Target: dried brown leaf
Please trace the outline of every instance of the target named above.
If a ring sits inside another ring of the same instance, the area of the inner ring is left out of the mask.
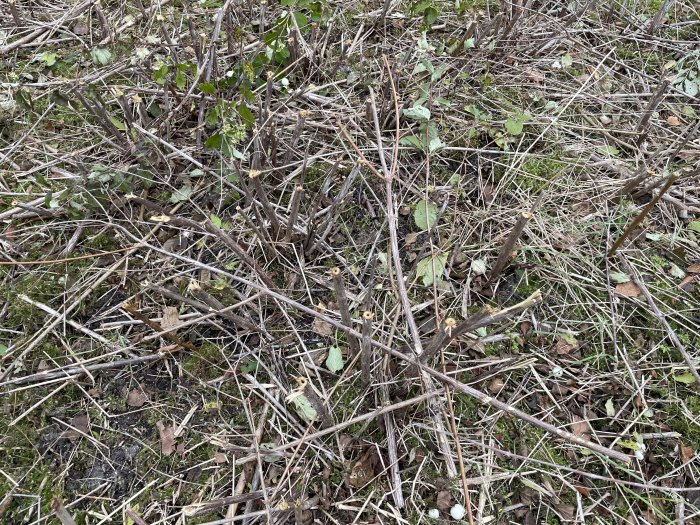
[[[129,407],[139,408],[143,406],[149,399],[148,394],[139,387],[133,389],[128,393],[126,402]]]
[[[365,486],[373,480],[375,476],[374,469],[376,451],[372,448],[370,448],[361,456],[359,460],[355,462],[348,477],[348,482],[351,487],[358,488]]]
[[[700,263],[695,263],[688,267],[687,270],[688,273],[700,274]]]
[[[162,421],[158,421],[156,424],[159,432],[161,445],[161,451],[164,456],[168,456],[172,454],[175,450],[175,440],[174,427],[171,425],[165,426]]]
[[[592,434],[592,430],[587,420],[582,419],[578,416],[574,415],[572,418],[571,431],[574,435],[590,442]]]
[[[671,126],[676,127],[681,125],[682,124],[679,118],[674,115],[670,115],[672,116],[667,117],[666,121],[669,126]]]
[[[577,348],[578,344],[575,340],[569,339],[562,337],[557,337],[556,343],[554,344],[553,349],[554,352],[559,355],[567,355],[573,350]]]
[[[449,511],[453,504],[453,499],[451,493],[448,491],[438,491],[436,498],[436,505],[439,510],[445,511]]]
[[[319,335],[326,337],[331,337],[333,334],[333,326],[329,323],[319,318],[314,318],[312,326],[312,331]]]
[[[615,288],[615,294],[622,297],[631,298],[637,297],[641,293],[639,287],[633,282],[629,281],[629,282],[618,284]]]
[[[163,329],[169,329],[177,326],[180,324],[178,308],[174,307],[164,307],[162,315],[162,320],[161,325]],[[175,333],[176,331],[172,329],[171,333]]]
[[[692,447],[690,445],[686,445],[681,442],[679,444],[679,454],[681,459],[684,464],[692,460],[694,456],[694,452]]]

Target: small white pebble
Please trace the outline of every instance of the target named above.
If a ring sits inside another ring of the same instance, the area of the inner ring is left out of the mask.
[[[562,377],[564,372],[563,368],[559,366],[554,366],[551,371],[552,376],[556,378]]]
[[[460,505],[461,504],[456,504],[451,508],[450,513],[453,519],[458,520],[462,519],[466,514],[466,510],[465,510],[464,506]]]
[[[432,519],[438,519],[440,514],[438,509],[434,508],[428,511],[428,516]]]
[[[608,125],[612,123],[612,119],[606,115],[602,115],[599,120],[604,125]]]

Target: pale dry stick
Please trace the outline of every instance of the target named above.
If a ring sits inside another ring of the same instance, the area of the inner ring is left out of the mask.
[[[294,231],[294,227],[296,223],[302,196],[303,192],[303,185],[297,185],[294,189],[290,208],[290,212],[287,224],[286,233],[285,232],[284,242],[290,242]]]
[[[48,394],[39,400],[8,424],[8,427],[14,426],[18,423],[23,419],[35,409],[42,404],[48,399],[56,394],[60,391],[67,386],[71,384],[71,380],[67,380]]]
[[[67,12],[59,19],[54,22],[53,27],[47,26],[43,26],[5,46],[0,47],[0,56],[7,54],[17,48],[30,44],[48,32],[53,31],[67,20],[73,17],[77,17],[84,11],[93,4],[96,0],[88,0],[75,6]]]
[[[581,86],[565,105],[559,110],[558,114],[553,117],[549,123],[531,143],[525,151],[514,155],[513,160],[506,171],[511,171],[520,169],[530,151],[537,145],[544,136],[559,120],[560,116],[564,115],[569,106],[575,102],[583,91],[593,79],[603,79],[598,76],[598,72],[605,62],[617,49],[613,46],[610,50],[599,62]]]
[[[372,348],[371,337],[373,313],[369,310],[365,310],[362,314],[362,319],[363,321],[361,335],[361,379],[364,388],[367,388],[372,382],[371,366],[372,362]]]
[[[522,212],[517,219],[516,223],[501,249],[498,257],[489,275],[488,281],[493,281],[499,278],[502,272],[510,261],[512,259],[514,248],[524,229],[528,222],[532,219],[533,215],[531,212]]]
[[[109,340],[97,333],[72,320],[65,319],[65,322],[72,327],[105,345],[111,348],[117,347],[116,346],[113,341]],[[63,314],[42,303],[33,300],[24,294],[19,294],[17,298],[41,310],[58,319],[63,320]]]
[[[438,380],[447,383],[454,388],[497,410],[502,410],[511,415],[550,433],[555,436],[609,457],[628,463],[631,458],[627,455],[587,441],[570,433],[538,419],[496,399],[494,399],[478,390],[430,368],[399,351],[373,340],[372,345],[388,354],[396,357],[410,365],[418,366],[429,375]],[[138,240],[152,250],[174,258],[198,268],[207,270],[259,291],[270,297],[295,308],[311,316],[318,318],[343,331],[356,337],[362,337],[362,334],[327,316],[272,289],[229,272],[183,255],[169,252],[159,247],[146,243],[138,238],[126,228],[115,223],[110,225],[119,230],[127,237]]]
[[[102,283],[106,280],[139,249],[144,245],[147,245],[146,241],[155,235],[162,226],[158,223],[144,237],[134,244],[132,248],[119,260],[106,269],[102,273],[91,286],[90,286],[73,301],[70,306],[64,308],[62,318],[57,318],[44,327],[19,355],[0,374],[0,383],[2,383],[12,372],[16,363],[21,361],[28,353],[38,346],[49,333],[60,323],[63,318],[67,319],[69,313],[80,306],[87,297]],[[175,212],[185,204],[179,203],[174,206],[172,211]],[[204,182],[200,181],[195,189],[199,189]],[[128,237],[134,238],[130,231]],[[122,231],[129,231],[125,229]]]
[[[375,419],[385,414],[411,406],[427,400],[432,397],[439,394],[436,392],[431,392],[422,394],[413,398],[382,407],[337,424],[333,426],[307,435],[303,438],[298,438],[287,443],[274,448],[267,451],[268,454],[279,454],[283,451],[288,449],[297,447],[301,443],[317,440],[322,437],[333,434],[344,429],[354,425]],[[242,465],[257,460],[256,455],[250,455],[235,460],[236,465]]]
[[[393,265],[395,273],[396,285],[404,311],[404,315],[413,339],[414,349],[414,355],[419,359],[423,353],[423,349],[418,328],[413,316],[403,274],[398,243],[396,210],[393,195],[393,180],[395,173],[395,166],[390,171],[387,166],[374,93],[370,87],[370,106],[380,161],[384,175],[387,223],[389,232]],[[445,461],[448,477],[452,478],[457,476],[457,469],[450,451],[450,446],[447,440],[443,419],[444,410],[439,400],[431,398],[428,402],[436,429],[436,435],[438,444]],[[421,375],[427,391],[433,391],[436,387],[431,378],[422,371]],[[395,116],[398,125],[400,117],[398,111]],[[398,147],[398,135],[394,146]],[[391,70],[387,72],[391,77]],[[393,77],[391,83],[393,90]]]
[[[387,168],[384,152],[373,90],[370,87],[370,100],[380,160],[384,174],[382,178],[385,183],[387,224],[389,231],[393,264],[396,277],[396,282],[407,323],[413,339],[415,355],[420,356],[423,350],[420,338],[420,333],[413,317],[410,302],[406,288],[401,264],[396,225],[397,221],[393,196],[393,172]],[[366,164],[367,159],[362,158]],[[400,118],[397,113],[396,119]]]
[[[225,307],[217,300],[202,290],[196,282],[192,281],[189,287],[190,292],[202,301],[195,300],[181,295],[167,288],[149,283],[143,283],[146,287],[166,297],[184,304],[187,304],[203,312],[214,312],[234,323],[235,325],[248,330],[258,331],[259,329],[256,325],[249,320],[233,313],[229,311],[225,311]],[[183,327],[178,324],[177,329]],[[202,321],[198,317],[197,321]]]
[[[387,449],[389,457],[389,467],[392,483],[395,504],[397,508],[401,509],[405,504],[402,488],[401,473],[399,467],[398,451],[396,441],[396,426],[393,414],[389,413],[383,416],[384,423],[386,431],[387,445]],[[380,387],[381,400],[384,405],[389,405],[391,399],[389,391],[390,372],[389,371],[389,356],[385,355],[382,364],[382,377]],[[395,308],[394,319],[390,322],[390,332],[387,339],[387,345],[391,347],[398,324],[398,319],[401,313],[399,308]],[[371,330],[367,330],[368,337],[371,337]],[[371,345],[368,340],[367,345],[371,351]],[[368,293],[368,305],[370,302],[371,297]],[[363,324],[363,337],[365,333],[365,327]]]
[[[12,385],[18,385],[40,383],[34,386],[43,386],[59,380],[66,380],[73,379],[87,371],[91,373],[103,370],[118,368],[159,360],[171,354],[164,352],[144,356],[118,360],[107,363],[100,363],[92,365],[85,365],[78,367],[73,367],[56,370],[50,370],[8,380],[4,382],[0,383],[0,387]]]
[[[54,496],[51,502],[51,510],[62,525],[77,525],[73,518],[68,512],[62,503],[60,497]]]
[[[138,20],[144,17],[149,18],[171,1],[169,0],[161,0],[144,11],[133,17],[130,17],[129,20],[121,24],[115,31],[115,35],[121,35],[129,28],[135,25]],[[111,37],[102,40],[99,45],[103,46],[109,44],[111,40]]]
[[[700,375],[691,357],[685,347],[681,342],[673,329],[670,325],[665,315],[659,308],[653,296],[637,271],[629,262],[623,253],[618,253],[618,259],[626,272],[637,286],[645,297],[648,305],[651,310],[661,323],[674,346],[681,354],[695,380],[696,387],[700,386]]]

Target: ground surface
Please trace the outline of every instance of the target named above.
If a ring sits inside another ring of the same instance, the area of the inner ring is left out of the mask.
[[[20,0],[0,6],[0,523],[449,523],[503,523],[700,523],[700,400],[697,369],[700,365],[700,200],[698,112],[700,14],[692,1],[525,2],[525,7],[487,0],[354,2],[320,0],[159,2],[52,2]],[[426,369],[409,364],[419,353]]]

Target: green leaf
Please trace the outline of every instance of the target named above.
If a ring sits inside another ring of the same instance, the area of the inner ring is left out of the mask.
[[[628,282],[631,280],[629,275],[626,274],[621,272],[611,272],[610,277],[612,281],[618,284],[620,284]]]
[[[297,26],[299,29],[303,29],[307,27],[309,23],[308,18],[304,13],[300,11],[296,11],[295,13],[294,11],[294,16]]]
[[[239,366],[239,370],[243,373],[248,373],[248,374],[253,372],[257,369],[258,363],[258,361],[253,359],[247,359]]]
[[[158,84],[163,86],[166,82],[167,75],[169,71],[169,66],[164,63],[153,73],[153,80]]]
[[[401,138],[399,142],[401,145],[410,146],[414,147],[421,150],[425,150],[425,146],[422,140],[418,137],[414,135],[406,136]]]
[[[476,275],[484,275],[487,271],[487,267],[485,259],[476,259],[471,262],[471,268],[472,272]]]
[[[199,87],[200,91],[206,94],[210,95],[214,95],[216,91],[216,90],[215,86],[211,83],[205,82],[201,82],[198,87]]]
[[[240,103],[237,107],[238,114],[244,124],[249,127],[253,127],[255,123],[255,118],[252,112],[245,103]]]
[[[56,64],[57,60],[57,54],[54,52],[44,52],[38,56],[36,60],[43,62],[46,67],[50,67]]]
[[[183,187],[177,190],[171,195],[170,200],[171,203],[176,204],[185,201],[189,199],[193,193],[192,185],[184,185]]]
[[[212,213],[211,215],[210,213],[210,219],[213,224],[218,228],[221,228],[222,226],[222,222],[220,218],[216,215]]]
[[[7,352],[8,348],[7,346],[1,343],[0,344],[0,356],[2,356]]]
[[[673,375],[673,379],[677,382],[688,385],[695,383],[696,381],[695,377],[689,372],[680,375],[674,376]]]
[[[335,346],[330,346],[328,356],[325,362],[326,366],[330,371],[334,373],[338,372],[343,369],[344,363],[341,351],[339,347]]]
[[[506,131],[513,136],[517,136],[521,134],[523,130],[524,121],[520,119],[514,117],[510,117],[510,118],[506,120],[505,125]]]
[[[568,53],[561,58],[560,62],[562,66],[562,67],[566,68],[572,66],[573,62],[573,58]]]
[[[112,123],[115,127],[121,131],[126,131],[127,128],[125,124],[121,121],[115,117],[110,115],[109,118]]]
[[[441,140],[439,136],[437,126],[433,122],[429,122],[427,126],[428,144],[428,151],[432,153],[433,152],[445,146],[445,145]]]
[[[606,401],[605,405],[606,413],[608,417],[613,417],[616,413],[614,405],[612,398],[611,398]]]
[[[430,120],[430,111],[426,108],[422,106],[418,105],[411,108],[403,110],[403,114],[406,118],[422,122]]]
[[[299,414],[304,419],[309,422],[313,422],[317,416],[317,412],[308,399],[305,395],[301,394],[293,394],[292,402],[295,408]]]
[[[616,156],[619,154],[619,150],[615,147],[610,145],[605,145],[603,146],[599,146],[596,148],[598,152],[604,155],[612,156]]]
[[[690,79],[686,78],[684,82],[684,91],[687,96],[692,98],[698,95],[699,89],[698,79]]]
[[[428,230],[433,227],[437,219],[437,205],[428,199],[419,202],[414,212],[414,219],[416,226],[422,230]]]
[[[440,279],[444,271],[448,257],[448,253],[440,254],[433,257],[427,257],[418,262],[416,270],[416,275],[422,278],[423,283],[426,287],[432,285],[435,281]]]
[[[438,10],[434,6],[430,6],[424,10],[424,21],[427,26],[431,26],[437,21],[439,14]]]
[[[688,228],[693,231],[699,233],[700,233],[700,221],[692,221],[688,224]]]
[[[101,65],[106,65],[110,63],[112,56],[111,52],[105,48],[93,48],[91,52],[91,57],[94,63]]]
[[[186,84],[187,78],[184,72],[179,69],[176,71],[175,78],[175,83],[177,88],[181,90],[185,88]]]

